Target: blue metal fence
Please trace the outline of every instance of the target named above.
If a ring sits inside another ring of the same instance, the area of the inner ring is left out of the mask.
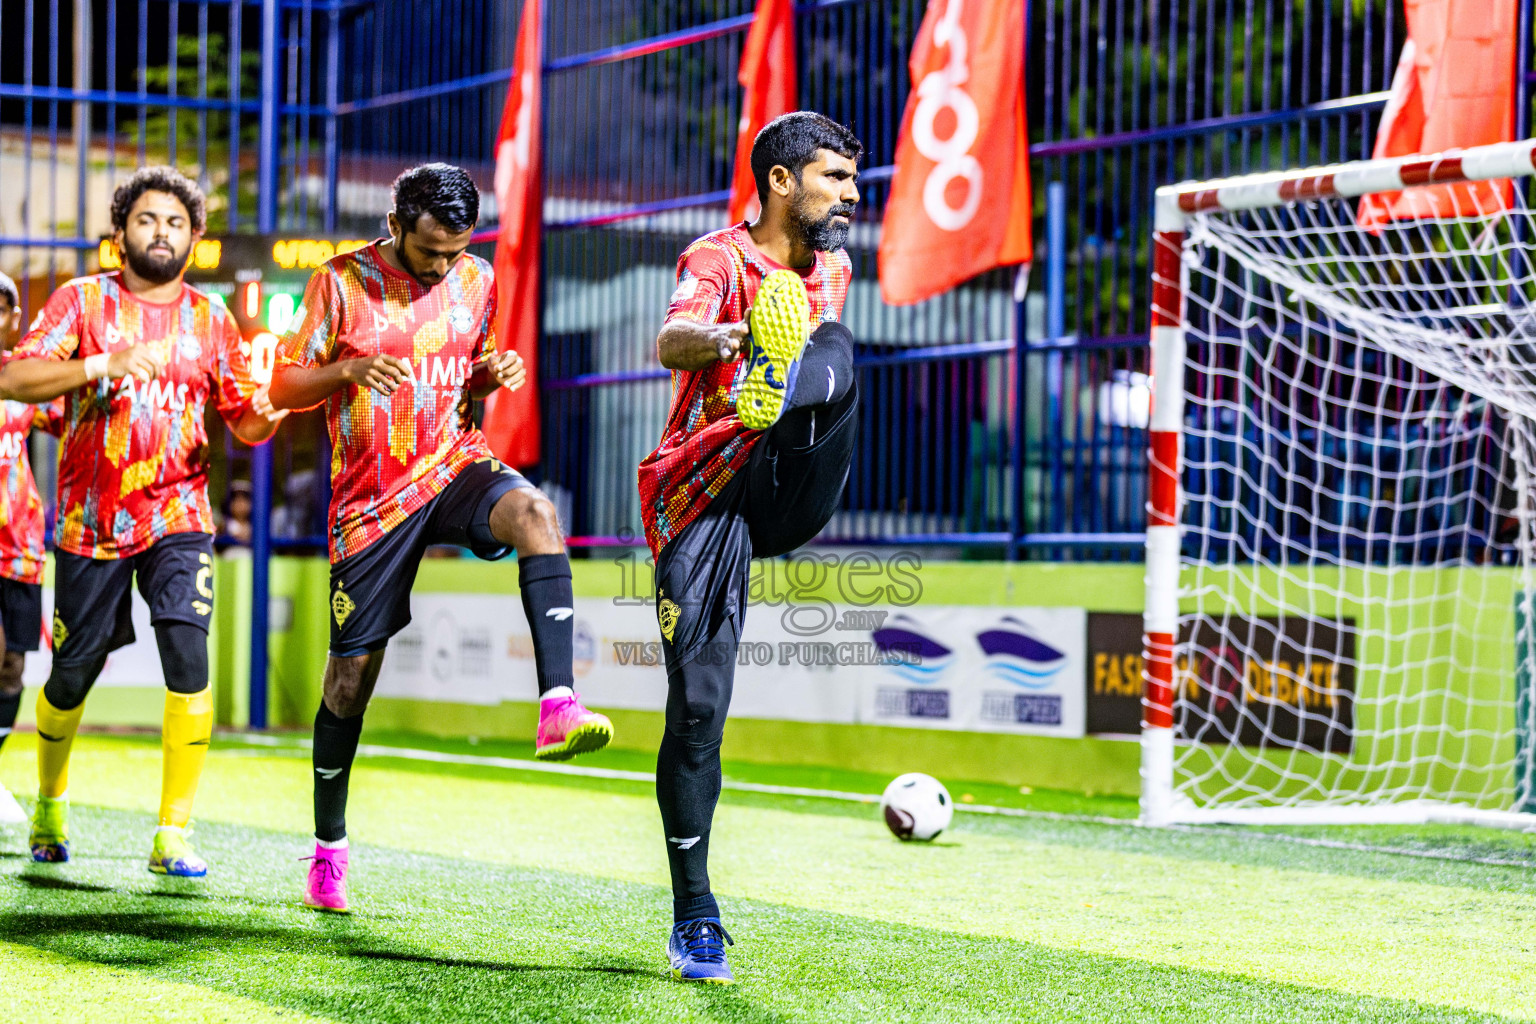
[[[1144,492],[1148,222],[1152,189],[1166,181],[1366,156],[1403,37],[1399,0],[1032,0],[1027,75],[1037,202],[1037,261],[1024,302],[1014,302],[1012,275],[998,271],[909,310],[883,306],[875,282],[874,252],[923,0],[811,0],[797,5],[801,103],[849,123],[867,143],[864,202],[850,242],[857,278],[844,316],[858,339],[865,422],[846,502],[824,540],[921,543],[1043,558],[1137,558]],[[493,134],[503,100],[520,5],[510,0],[444,0],[430,5],[334,0],[11,0],[0,36],[0,268],[19,271],[28,315],[60,278],[90,268],[112,179],[144,160],[172,160],[198,176],[214,198],[215,229],[378,231],[391,178],[409,162],[435,157],[465,164],[490,193]],[[735,70],[752,0],[693,0],[664,4],[575,0],[549,5],[545,75],[546,209],[544,336],[541,368],[547,439],[539,480],[560,503],[578,545],[628,544],[640,528],[633,468],[659,435],[670,388],[651,351],[679,251],[695,236],[722,225],[740,100]],[[275,455],[274,487],[315,464],[316,436],[286,429]]]

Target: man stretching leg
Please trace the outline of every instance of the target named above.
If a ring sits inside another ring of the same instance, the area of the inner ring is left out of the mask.
[[[430,544],[457,544],[490,561],[517,550],[522,601],[532,632],[541,700],[536,758],[559,761],[606,745],[613,735],[610,721],[582,706],[573,691],[573,599],[570,567],[553,506],[529,481],[494,458],[482,433],[470,423],[470,399],[525,385],[522,358],[495,350],[495,287],[490,265],[466,252],[478,218],[478,190],[462,168],[430,163],[405,172],[395,181],[389,238],[331,260],[312,276],[293,327],[279,345],[271,392],[278,408],[308,408],[324,403],[332,445],[331,642],[313,743],[316,841],[304,902],[317,909],[346,912],[348,851],[345,815],[349,778],[366,708],[381,669],[387,640],[410,622],[410,593],[422,555]]]
[[[770,122],[754,140],[751,161],[762,211],[759,219],[707,235],[687,247],[678,263],[678,284],[656,344],[661,364],[673,370],[674,398],[660,445],[639,467],[642,517],[657,566],[657,603],[669,688],[657,773],[657,794],[668,850],[676,921],[667,948],[674,975],[684,980],[730,983],[725,933],[707,875],[711,821],[721,788],[720,749],[744,617],[751,559],[787,553],[819,534],[840,502],[854,446],[857,401],[851,334],[838,322],[851,274],[851,261],[842,248],[858,196],[856,164],[863,147],[848,129],[819,114],[798,111]]]

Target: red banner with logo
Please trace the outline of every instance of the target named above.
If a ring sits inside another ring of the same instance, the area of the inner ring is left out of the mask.
[[[499,216],[499,233],[494,259],[498,301],[496,328],[499,349],[518,351],[527,368],[527,383],[515,393],[499,390],[487,398],[483,429],[493,451],[507,464],[523,468],[540,461],[540,422],[537,365],[540,316],[539,284],[542,222],[542,167],[540,147],[542,49],[540,0],[525,0],[517,41],[512,78],[497,138],[495,186]]]
[[[1377,137],[1374,156],[1380,158],[1437,152],[1513,140],[1515,128],[1517,0],[1404,0],[1409,31]],[[1358,220],[1363,227],[1374,228],[1395,219],[1485,215],[1510,207],[1513,186],[1506,180],[1422,187],[1362,197]]]
[[[879,253],[880,284],[886,303],[904,305],[921,301],[994,267],[1030,262],[1032,205],[1029,177],[1024,82],[1025,0],[930,0],[910,61],[913,90],[907,104],[898,143],[892,189],[886,207]]]
[[[731,224],[756,219],[760,211],[750,160],[752,146],[758,132],[775,117],[795,110],[797,105],[797,73],[792,0],[758,0],[752,26],[746,38],[739,67],[738,79],[744,91],[728,214]]]

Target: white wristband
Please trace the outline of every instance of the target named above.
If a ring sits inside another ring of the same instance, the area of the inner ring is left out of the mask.
[[[85,358],[83,367],[88,381],[93,381],[107,376],[110,354],[100,353]]]

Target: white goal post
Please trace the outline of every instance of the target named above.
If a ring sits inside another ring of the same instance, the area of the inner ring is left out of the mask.
[[[1536,225],[1520,182],[1441,194],[1440,216],[1360,225],[1357,198],[1415,187],[1529,178],[1536,173],[1536,139],[1434,155],[1366,161],[1160,188],[1156,199],[1151,328],[1153,399],[1150,427],[1141,752],[1142,823],[1217,822],[1273,824],[1470,823],[1536,829],[1536,722],[1532,537],[1536,489]]]

